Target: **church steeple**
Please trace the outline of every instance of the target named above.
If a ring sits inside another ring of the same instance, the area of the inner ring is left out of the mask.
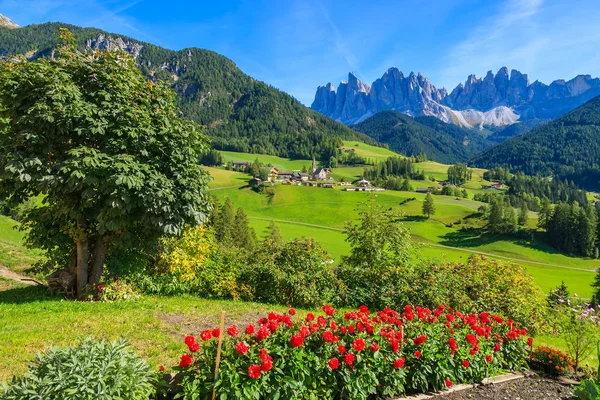
[[[312,170],[312,174],[316,174],[315,173],[317,169],[316,160],[314,155],[313,157]]]

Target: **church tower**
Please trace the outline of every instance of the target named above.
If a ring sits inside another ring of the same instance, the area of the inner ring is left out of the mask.
[[[314,175],[317,169],[316,160],[314,156],[313,155],[312,171],[311,171],[313,175]]]

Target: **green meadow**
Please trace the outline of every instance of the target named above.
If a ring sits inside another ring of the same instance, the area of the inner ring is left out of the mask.
[[[594,276],[594,269],[600,265],[598,260],[570,257],[555,251],[534,235],[520,238],[474,234],[462,229],[478,223],[477,210],[483,203],[467,199],[461,199],[450,196],[435,196],[436,214],[430,220],[421,217],[421,207],[425,194],[410,192],[387,191],[374,194],[360,192],[347,192],[342,190],[290,185],[274,185],[274,195],[257,194],[244,183],[238,187],[227,187],[211,192],[219,199],[230,198],[236,207],[243,207],[259,237],[272,219],[278,224],[285,238],[310,237],[316,238],[334,258],[338,259],[350,250],[343,231],[346,222],[355,219],[357,215],[356,208],[359,203],[371,199],[387,208],[396,208],[403,211],[406,218],[404,224],[410,230],[421,257],[427,259],[453,261],[463,260],[475,253],[481,253],[489,257],[525,266],[543,290],[548,291],[555,288],[563,279],[572,291],[587,299],[592,293],[590,285]],[[239,173],[219,169],[219,176],[229,182],[234,178],[226,178],[222,175],[238,176]],[[438,163],[428,163],[427,167],[441,175],[443,170]],[[536,222],[535,213],[530,213],[529,226],[534,227]],[[482,174],[481,170],[476,172],[474,179]],[[337,171],[351,168],[334,169],[334,177]],[[217,178],[214,185],[219,185]]]

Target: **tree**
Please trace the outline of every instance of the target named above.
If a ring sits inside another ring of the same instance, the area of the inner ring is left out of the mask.
[[[266,229],[265,230],[265,240],[281,241],[283,238],[281,234],[280,229],[278,225],[276,225],[274,221],[270,221],[270,222]]]
[[[526,203],[524,202],[523,201],[519,210],[518,219],[518,225],[521,226],[525,226],[527,222],[528,218],[528,211],[529,211]]]
[[[596,269],[596,275],[594,281],[591,286],[592,286],[594,290],[594,294],[591,301],[591,306],[595,308],[598,311],[600,311],[600,268]]]
[[[332,156],[331,156],[329,160],[329,167],[332,168],[337,168],[338,166],[338,161],[336,157]]]
[[[187,223],[194,226],[204,223],[210,210],[207,188],[208,175],[196,164],[207,146],[199,125],[180,118],[173,91],[162,84],[146,80],[136,67],[133,57],[121,52],[98,50],[84,54],[75,49],[73,36],[66,30],[61,30],[61,36],[65,44],[54,57],[3,62],[0,66],[0,195],[14,205],[33,197],[44,196],[43,204],[23,215],[29,244],[44,249],[57,264],[66,264],[70,261],[77,278],[77,292],[80,296],[87,284],[99,284],[109,248],[127,243],[136,245],[163,235],[179,235]]]
[[[244,208],[239,207],[234,218],[234,222],[232,228],[232,239],[233,245],[239,248],[243,248],[249,250],[253,248],[256,242],[256,237],[254,229],[249,226],[247,216],[243,209]]]
[[[422,211],[423,215],[427,216],[427,218],[435,214],[435,208],[433,196],[432,197],[431,193],[427,193],[427,194],[423,202],[422,209]]]
[[[548,198],[544,197],[544,198],[541,204],[539,213],[538,218],[538,227],[543,229],[547,229],[548,222],[552,217],[553,209],[551,204]]]
[[[570,296],[570,293],[564,281],[560,281],[562,283],[549,293],[547,298],[548,304],[552,307],[565,303],[566,303]]]
[[[218,214],[218,219],[215,225],[215,236],[218,242],[224,244],[225,246],[229,246],[233,245],[233,236],[235,215],[234,214],[234,208],[233,203],[230,198],[227,198],[225,202],[222,206],[220,211]]]
[[[503,214],[504,216],[503,207],[503,203],[497,196],[493,196],[490,200],[489,210],[488,217],[488,228],[491,233],[503,233]]]

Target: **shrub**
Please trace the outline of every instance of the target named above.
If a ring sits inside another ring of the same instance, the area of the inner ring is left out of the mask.
[[[120,279],[116,279],[104,285],[97,285],[98,296],[98,300],[105,302],[124,301],[136,300],[140,298],[138,291],[130,284]]]
[[[232,325],[225,334],[217,329],[203,331],[198,339],[190,335],[184,340],[190,352],[182,355],[180,365],[174,368],[182,372],[179,399],[203,399],[210,395],[215,387],[220,399],[259,398],[366,399],[373,395],[387,397],[402,394],[409,391],[441,390],[456,383],[478,382],[503,370],[520,370],[526,367],[527,342],[519,338],[526,334],[526,330],[517,328],[513,322],[487,313],[464,315],[441,305],[433,311],[425,308],[406,306],[401,314],[389,308],[372,315],[365,305],[355,312],[348,312],[340,317],[331,306],[323,306],[324,314],[316,317],[310,313],[304,320],[294,320],[295,311],[291,308],[288,315],[271,313],[254,325],[238,328]],[[224,334],[219,377],[215,384],[213,375],[217,350],[217,337]]]
[[[252,294],[251,298],[256,301],[283,304],[294,304],[300,307],[314,307],[327,302],[339,302],[339,295],[344,292],[344,288],[337,280],[332,264],[332,260],[325,250],[313,239],[304,238],[287,242],[275,240],[268,240],[254,253],[249,257],[247,266],[241,273],[239,279],[239,285],[245,284]]]
[[[546,372],[553,375],[562,375],[574,370],[574,361],[569,355],[556,349],[544,346],[536,347],[531,356],[532,360],[536,363]]]
[[[154,391],[155,377],[146,362],[129,350],[129,345],[124,342],[109,342],[87,339],[80,342],[76,347],[52,348],[38,355],[28,374],[20,378],[13,378],[12,384],[4,386],[4,392],[0,397],[4,400],[46,400],[50,399],[73,400],[110,400],[114,399],[131,400],[147,400]]]
[[[471,312],[483,309],[511,318],[520,324],[528,326],[534,330],[538,330],[544,323],[544,317],[546,313],[546,304],[543,294],[531,276],[527,274],[524,267],[513,264],[508,264],[488,259],[480,255],[473,255],[465,263],[428,264],[424,263],[415,268],[415,275],[410,278],[410,302],[432,307],[436,304],[446,304],[463,312]]]
[[[215,245],[214,237],[208,233],[206,227],[196,227],[186,229],[181,238],[169,238],[164,241],[165,250],[161,255],[158,265],[158,271],[163,274],[169,274],[177,276],[182,281],[191,281],[196,278],[198,269],[205,263]]]
[[[576,399],[581,400],[600,400],[600,385],[592,380],[583,380],[581,384],[574,389],[574,395]]]

